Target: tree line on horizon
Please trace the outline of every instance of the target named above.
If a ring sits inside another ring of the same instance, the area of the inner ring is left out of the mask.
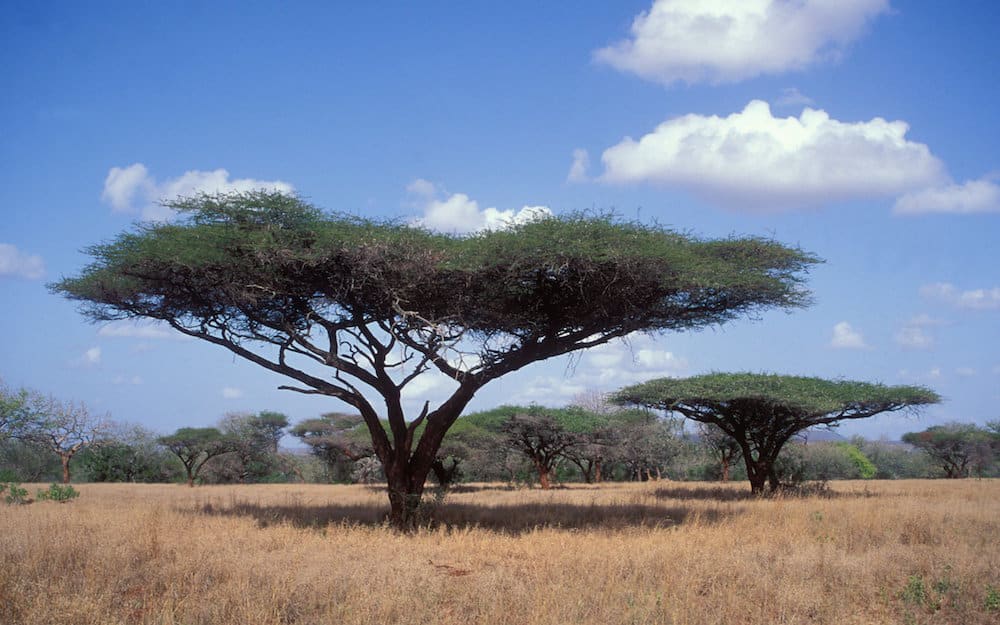
[[[382,483],[386,482],[360,415],[329,413],[293,424],[280,412],[229,413],[214,427],[182,427],[170,435],[159,435],[140,426],[116,423],[90,414],[82,404],[64,404],[34,391],[0,386],[0,483],[61,481],[98,482],[233,484],[308,482],[319,483]],[[464,482],[493,481],[550,488],[561,483],[652,480],[752,481],[739,442],[714,423],[695,422],[692,429],[675,413],[610,403],[607,397],[596,393],[581,396],[564,409],[534,406],[503,406],[462,416],[447,434],[432,472],[433,480],[443,488]],[[1000,477],[1000,424],[999,420],[984,427],[967,423],[951,423],[904,434],[902,442],[872,441],[856,436],[846,440],[815,440],[814,430],[801,431],[775,455],[773,471],[776,481],[787,486],[815,480]],[[299,452],[280,445],[289,436],[303,444]]]

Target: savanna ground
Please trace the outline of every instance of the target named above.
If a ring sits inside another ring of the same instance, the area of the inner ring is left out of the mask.
[[[1000,480],[833,482],[830,496],[749,499],[746,486],[667,482],[571,487],[549,491],[466,484],[430,508],[439,523],[411,535],[397,534],[379,523],[388,506],[384,492],[363,486],[284,485],[187,487],[171,485],[80,485],[81,497],[71,503],[38,502],[25,506],[0,506],[0,624],[381,624],[385,623],[584,624],[1000,623]]]

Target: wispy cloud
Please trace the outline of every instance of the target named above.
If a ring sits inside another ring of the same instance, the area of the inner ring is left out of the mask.
[[[782,94],[775,102],[776,105],[789,107],[811,105],[815,103],[811,98],[803,94],[796,87],[792,87],[782,89]]]
[[[44,261],[41,256],[22,252],[14,245],[0,242],[0,277],[8,276],[32,280],[42,278],[45,273]]]
[[[187,339],[188,337],[161,324],[121,320],[110,322],[100,327],[97,334],[101,337],[153,339]]]
[[[584,182],[588,180],[588,171],[590,163],[589,155],[586,149],[577,149],[573,151],[573,160],[567,176],[567,181],[573,183]]]
[[[919,292],[921,296],[928,299],[945,303],[960,309],[985,311],[1000,310],[1000,287],[983,288],[961,291],[952,283],[940,282],[921,286]]]
[[[99,345],[86,350],[80,355],[71,361],[71,365],[76,367],[91,368],[98,366],[102,360],[102,351]]]
[[[930,333],[929,329],[933,327],[943,325],[943,321],[932,318],[926,314],[922,314],[909,319],[897,332],[894,338],[897,344],[905,349],[920,350],[924,350],[933,347],[935,340],[934,336]]]
[[[240,398],[244,396],[243,390],[235,387],[227,386],[222,389],[221,393],[223,398],[228,399],[236,399]]]
[[[535,402],[550,405],[564,404],[581,394],[588,392],[610,392],[624,385],[659,377],[681,377],[690,373],[690,365],[686,359],[659,347],[653,339],[636,333],[626,340],[607,343],[587,350],[580,355],[580,362],[563,376],[537,376],[515,393],[512,399],[517,402]]]
[[[971,214],[1000,212],[1000,186],[989,177],[958,184],[950,184],[923,189],[908,193],[899,198],[894,205],[893,212],[898,215],[916,215],[936,213],[947,214]]]

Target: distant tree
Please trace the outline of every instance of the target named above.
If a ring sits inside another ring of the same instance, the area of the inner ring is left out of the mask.
[[[505,436],[507,445],[523,454],[530,460],[537,472],[540,486],[544,489],[551,489],[551,476],[556,463],[563,457],[567,449],[578,443],[578,437],[563,426],[552,412],[538,407],[531,407],[526,409],[516,409],[501,426],[501,430]]]
[[[741,448],[736,440],[718,426],[712,423],[698,423],[699,438],[703,446],[718,463],[719,473],[719,479],[724,482],[729,482],[731,469],[741,458]]]
[[[37,413],[36,409],[41,403],[36,393],[24,388],[14,389],[9,387],[0,380],[0,442],[21,437],[29,430],[38,423],[42,415]]]
[[[114,423],[102,437],[80,452],[78,456],[78,466],[85,474],[85,479],[97,482],[130,482],[141,483],[170,481],[177,472],[169,453],[158,446],[155,434],[139,425],[118,423]]]
[[[345,478],[349,476],[353,467],[349,465],[362,459],[370,457],[374,454],[366,429],[364,419],[359,415],[332,412],[326,413],[315,419],[310,419],[297,423],[291,428],[290,433],[308,446],[312,455],[324,462],[333,476],[340,475]]]
[[[287,417],[279,412],[264,411],[257,414],[233,413],[227,414],[220,423],[219,429],[232,442],[232,453],[226,457],[231,460],[231,471],[235,472],[235,479],[241,483],[256,482],[269,478],[274,479],[284,463],[278,452],[279,441],[284,435],[284,430],[289,424]]]
[[[550,489],[555,468],[564,459],[579,467],[585,479],[592,481],[599,471],[603,451],[599,448],[604,436],[600,431],[607,422],[607,418],[576,406],[564,408],[547,408],[539,406],[516,406],[506,405],[490,410],[471,414],[462,418],[457,427],[478,429],[478,440],[485,444],[513,451],[527,459],[537,475],[540,486],[544,489]]]
[[[977,460],[984,465],[983,456],[989,455],[991,437],[988,430],[969,423],[948,423],[950,424],[932,426],[921,432],[911,432],[903,435],[902,441],[920,449],[936,462],[944,472],[947,478],[967,478],[973,465]]]
[[[233,441],[225,436],[216,428],[195,428],[185,427],[177,430],[174,434],[162,437],[158,439],[159,444],[175,455],[181,462],[185,470],[188,486],[193,488],[195,480],[206,462],[217,456],[231,452],[234,447]]]
[[[51,397],[36,396],[35,401],[40,403],[33,409],[43,416],[25,436],[43,444],[60,458],[62,469],[62,482],[67,485],[71,480],[70,463],[74,456],[85,447],[100,439],[108,429],[108,420],[106,416],[92,415],[87,407],[81,403],[63,402]]]
[[[625,474],[628,479],[640,481],[670,477],[667,468],[682,450],[682,425],[680,419],[664,418],[647,410],[621,411],[615,423],[615,443],[611,453],[613,460],[625,468]]]
[[[50,452],[48,448],[42,443],[28,438],[10,438],[5,441],[0,441],[0,482],[51,482],[61,479],[61,463],[58,457]]]
[[[296,382],[287,389],[336,398],[361,414],[387,479],[391,524],[400,529],[413,529],[424,487],[445,436],[478,390],[489,382],[535,362],[603,344],[636,332],[682,331],[712,326],[775,307],[789,309],[810,303],[801,278],[816,257],[761,238],[700,239],[654,226],[578,214],[523,223],[470,236],[439,234],[408,225],[324,213],[296,197],[273,192],[250,192],[176,199],[166,204],[187,218],[172,223],[146,223],[88,251],[94,260],[79,275],[50,286],[52,290],[84,304],[83,312],[94,321],[142,318],[158,319],[182,333],[217,345]],[[437,372],[458,383],[444,401],[407,418],[402,401],[404,387],[426,372]],[[328,367],[330,375],[318,376],[316,367]]]
[[[578,468],[586,483],[600,482],[604,480],[606,465],[615,455],[616,450],[623,441],[621,426],[626,426],[635,420],[619,407],[608,403],[606,393],[589,392],[577,395],[566,410],[564,419],[569,430],[577,435],[577,444],[569,447],[564,451],[564,457]]]
[[[663,378],[624,388],[613,395],[613,401],[676,412],[697,422],[714,424],[732,437],[740,447],[753,493],[763,493],[766,483],[774,491],[781,485],[775,469],[775,462],[784,445],[795,435],[811,427],[835,425],[844,420],[865,418],[888,411],[915,410],[924,405],[940,402],[939,396],[929,389],[917,386],[895,386],[794,376],[742,373],[716,373],[680,379]]]

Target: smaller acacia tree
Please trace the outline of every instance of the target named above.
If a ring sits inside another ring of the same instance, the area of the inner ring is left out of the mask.
[[[174,434],[158,439],[159,444],[178,457],[185,469],[188,486],[193,488],[195,480],[205,463],[212,458],[233,451],[232,441],[226,437],[216,428],[208,428],[180,428]]]
[[[902,441],[921,450],[936,462],[945,473],[945,477],[954,479],[968,477],[973,464],[985,465],[984,458],[990,455],[991,434],[986,430],[970,423],[948,423],[950,424],[932,426],[921,432],[911,432],[903,435]]]
[[[811,427],[836,425],[843,420],[865,418],[888,411],[915,410],[921,406],[940,402],[940,398],[933,390],[919,386],[895,386],[849,381],[833,381],[812,377],[743,373],[714,373],[682,379],[663,378],[624,388],[613,395],[612,401],[622,404],[632,404],[676,412],[694,421],[716,425],[735,440],[740,447],[753,493],[763,493],[767,483],[773,492],[781,485],[774,467],[783,446],[795,435]]]

